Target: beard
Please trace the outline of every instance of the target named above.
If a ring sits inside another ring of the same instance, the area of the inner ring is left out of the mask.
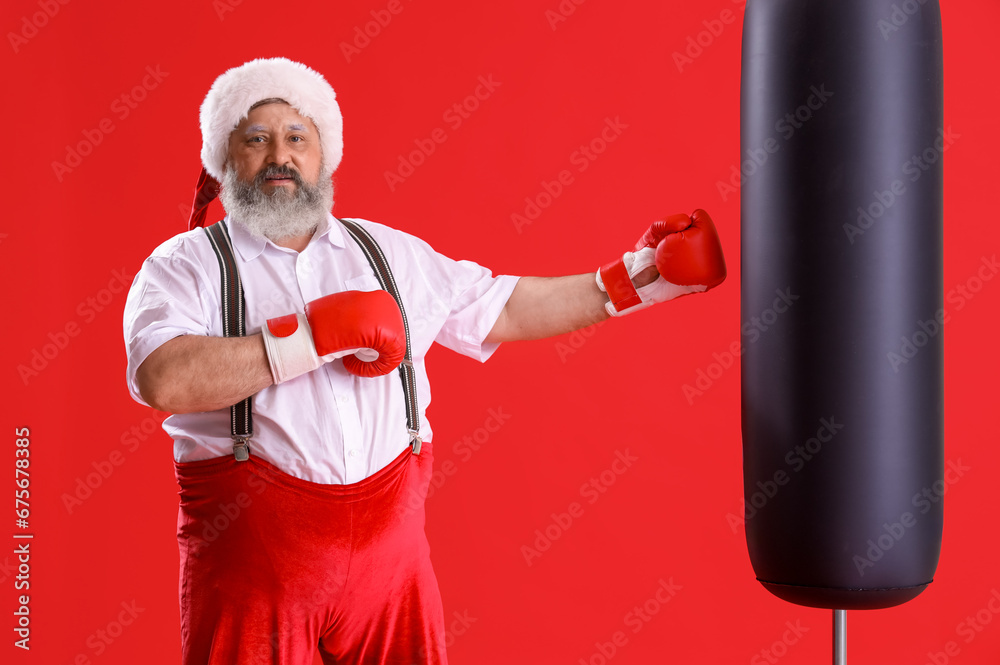
[[[299,173],[287,166],[272,165],[262,169],[250,182],[239,180],[233,162],[227,162],[219,197],[225,210],[236,221],[244,225],[252,235],[276,241],[311,234],[324,222],[333,205],[333,185],[330,172],[322,168],[317,185],[307,184]],[[282,176],[291,178],[296,185],[294,192],[287,191],[282,187],[275,187],[271,194],[263,190],[267,177]]]

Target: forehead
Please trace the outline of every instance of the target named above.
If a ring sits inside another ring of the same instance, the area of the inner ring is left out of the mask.
[[[236,128],[237,132],[264,131],[301,131],[318,133],[314,123],[311,119],[298,113],[295,108],[285,102],[276,102],[263,104],[252,109]]]

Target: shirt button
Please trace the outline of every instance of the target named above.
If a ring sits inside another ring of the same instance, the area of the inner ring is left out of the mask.
[[[351,450],[350,452],[349,450],[349,455],[354,458],[358,457],[360,453],[358,450]]]

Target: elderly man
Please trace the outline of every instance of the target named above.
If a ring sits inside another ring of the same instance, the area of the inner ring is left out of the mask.
[[[446,663],[443,609],[425,535],[423,506],[413,509],[413,497],[425,497],[432,466],[432,430],[423,415],[431,396],[423,359],[433,341],[484,362],[502,342],[557,335],[686,294],[706,291],[725,279],[725,267],[715,227],[703,210],[655,222],[632,250],[595,273],[553,278],[498,276],[472,262],[449,260],[413,236],[367,220],[333,218],[333,175],[342,157],[342,120],[333,89],[320,74],[298,63],[279,58],[251,61],[218,77],[201,108],[203,191],[217,179],[227,217],[208,229],[192,229],[165,242],[145,261],[130,290],[124,316],[129,391],[136,400],[172,414],[163,425],[172,438],[180,498],[178,529],[183,659],[186,664],[276,663],[310,665],[318,649],[325,663]]]

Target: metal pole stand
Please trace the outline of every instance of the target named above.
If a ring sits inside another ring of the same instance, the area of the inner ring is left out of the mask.
[[[846,610],[833,610],[833,665],[846,665]]]

